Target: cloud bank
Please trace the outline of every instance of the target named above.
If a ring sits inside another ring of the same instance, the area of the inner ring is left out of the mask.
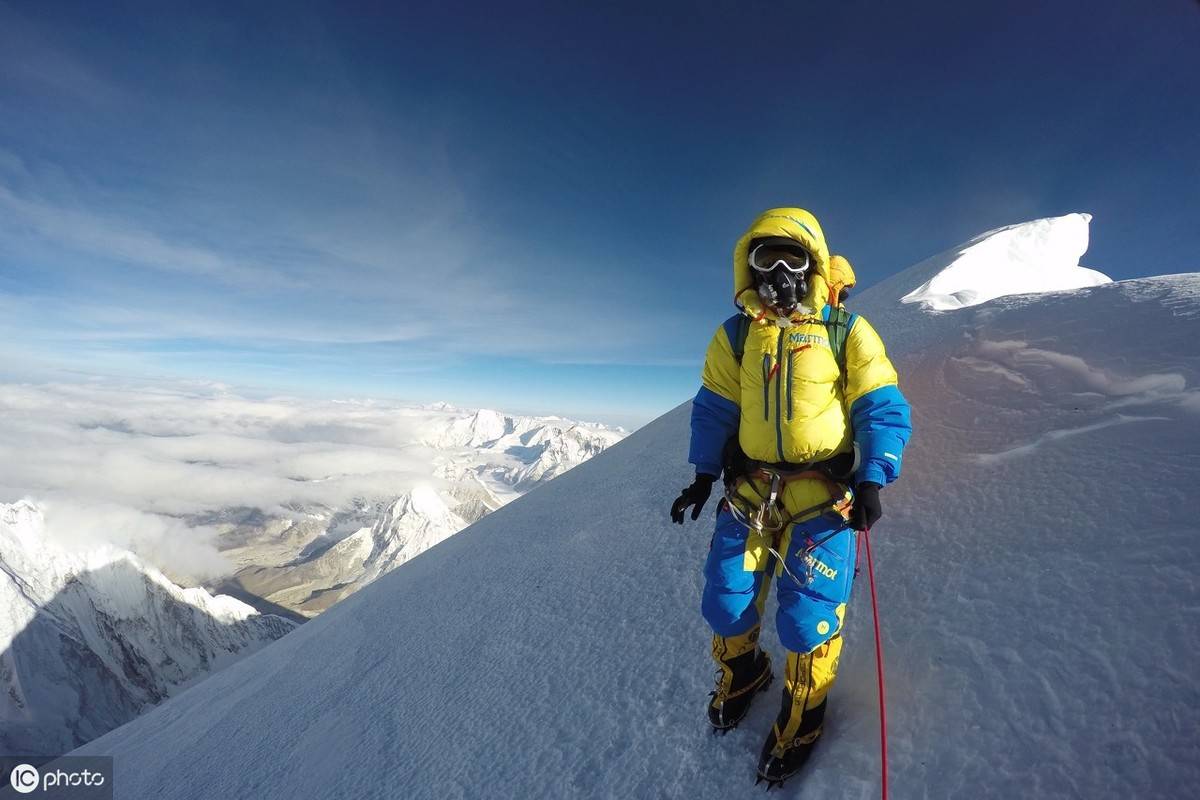
[[[201,581],[224,573],[229,567],[217,551],[213,528],[188,525],[187,517],[214,509],[250,507],[277,514],[295,513],[305,505],[344,506],[355,498],[392,497],[428,478],[434,451],[419,443],[421,430],[438,412],[368,401],[307,401],[291,398],[253,399],[236,395],[221,385],[178,385],[141,388],[95,381],[87,384],[0,384],[0,503],[28,497],[46,506],[48,534],[73,548],[101,540],[127,548],[168,572]]]

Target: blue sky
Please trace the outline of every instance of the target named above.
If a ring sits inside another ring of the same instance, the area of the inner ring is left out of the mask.
[[[743,227],[764,207],[796,204],[815,211],[835,249],[851,257],[863,287],[991,227],[1073,211],[1093,212],[1092,247],[1083,262],[1116,278],[1196,270],[1200,239],[1200,5],[1182,0],[1164,2],[688,4],[586,10],[567,5],[257,3],[199,12],[185,4],[0,3],[0,379],[59,380],[95,375],[220,381],[251,391],[432,400],[641,424],[693,394],[705,342],[729,311],[730,249]]]

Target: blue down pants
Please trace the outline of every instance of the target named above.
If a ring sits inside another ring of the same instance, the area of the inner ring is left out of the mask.
[[[777,574],[778,610],[776,620],[778,635],[785,648],[796,653],[810,653],[840,632],[854,577],[856,550],[856,536],[837,515],[827,514],[789,526],[774,537],[750,531],[722,503],[704,569],[705,584],[702,599],[702,614],[715,634],[728,637],[743,634],[760,624],[772,577]],[[764,559],[746,555],[766,552],[767,543],[786,558],[786,569],[781,569],[775,556],[768,553]],[[822,541],[809,551],[810,544]]]

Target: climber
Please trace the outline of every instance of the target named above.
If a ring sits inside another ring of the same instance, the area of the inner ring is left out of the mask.
[[[855,568],[855,530],[868,530],[881,516],[880,489],[899,476],[903,449],[911,433],[909,409],[881,340],[867,320],[842,308],[830,289],[853,284],[853,278],[831,276],[832,259],[817,219],[800,208],[775,208],[761,214],[734,247],[734,301],[739,312],[719,326],[708,347],[701,386],[692,404],[689,462],[696,467],[695,480],[671,506],[672,520],[681,524],[689,507],[695,521],[722,472],[725,489],[704,570],[702,613],[713,632],[712,653],[719,672],[707,711],[713,729],[727,732],[746,716],[751,700],[773,680],[770,658],[758,645],[764,606],[772,578],[777,578],[777,633],[786,651],[782,707],[762,747],[758,776],[774,786],[801,769],[818,738],[842,647],[841,633]]]

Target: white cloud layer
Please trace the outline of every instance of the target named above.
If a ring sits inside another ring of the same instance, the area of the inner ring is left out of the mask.
[[[200,579],[220,575],[228,567],[215,548],[213,529],[188,526],[182,518],[214,509],[249,506],[280,514],[299,505],[343,506],[356,497],[391,497],[428,478],[433,451],[418,443],[420,427],[439,413],[366,401],[325,402],[280,398],[257,400],[238,396],[217,385],[135,388],[96,381],[88,384],[0,384],[0,503],[29,497],[46,504],[48,533],[76,548],[96,539],[128,548],[170,573]]]

